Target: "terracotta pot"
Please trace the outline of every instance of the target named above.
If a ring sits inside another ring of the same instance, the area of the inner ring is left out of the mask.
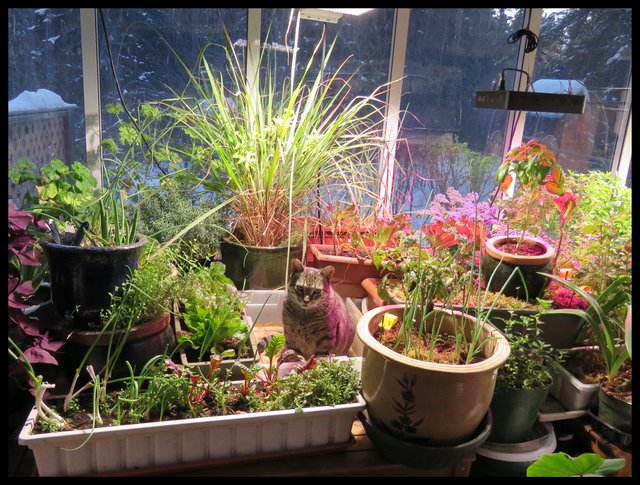
[[[322,268],[330,265],[335,267],[335,271],[331,281],[334,288],[343,298],[362,298],[366,296],[366,290],[362,288],[361,283],[364,279],[372,277],[381,277],[380,273],[373,263],[372,259],[367,259],[361,260],[354,257],[341,256],[333,254],[334,250],[334,246],[330,244],[321,245],[313,244],[308,247],[314,259],[313,267]]]
[[[523,243],[537,245],[544,248],[544,253],[537,256],[515,255],[502,250],[501,246],[510,242],[515,243],[519,238],[511,236],[499,236],[488,239],[485,246],[486,254],[482,260],[482,275],[485,283],[490,291],[499,293],[515,269],[519,268],[522,276],[515,274],[503,290],[503,294],[525,300],[527,295],[530,301],[542,295],[549,279],[536,273],[540,272],[550,273],[552,269],[552,261],[556,251],[547,243],[541,239],[529,237],[525,237]]]
[[[465,442],[472,436],[487,413],[493,396],[498,368],[503,365],[510,353],[508,341],[490,324],[484,323],[481,332],[482,338],[495,337],[484,348],[484,360],[470,365],[455,365],[427,362],[407,357],[394,351],[377,341],[373,336],[381,321],[384,313],[391,313],[401,317],[406,305],[390,305],[376,308],[363,315],[357,326],[357,334],[364,346],[364,359],[362,369],[362,393],[367,403],[370,419],[379,423],[401,438],[430,440],[432,444],[452,445]],[[454,325],[466,322],[468,331],[476,322],[474,317],[454,311],[442,311],[446,314],[440,331],[452,333]]]
[[[137,269],[140,256],[148,240],[141,234],[135,243],[121,246],[85,247],[57,244],[50,241],[40,241],[48,263],[52,301],[60,317],[70,314],[75,328],[89,328],[89,323],[99,322],[101,311],[109,307],[111,300],[111,294],[125,282],[131,271]]]
[[[134,368],[138,371],[153,357],[167,352],[167,356],[175,346],[175,338],[173,330],[170,325],[170,313],[166,313],[160,317],[132,328],[126,337],[126,341],[114,369],[112,377],[121,377],[128,374],[125,361],[129,361]],[[100,371],[106,363],[110,343],[112,339],[111,354],[125,334],[124,328],[113,331],[106,331],[100,336],[101,330],[75,330],[70,333],[64,348],[64,352],[60,359],[60,363],[71,382],[76,369],[92,345],[96,342],[95,346],[88,357],[85,366],[91,364],[96,372]],[[86,372],[82,372],[81,375],[85,381],[87,377]]]

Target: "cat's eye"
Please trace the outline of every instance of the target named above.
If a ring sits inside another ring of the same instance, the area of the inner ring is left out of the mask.
[[[304,290],[304,287],[299,285],[295,287],[297,292],[301,294],[303,294]]]

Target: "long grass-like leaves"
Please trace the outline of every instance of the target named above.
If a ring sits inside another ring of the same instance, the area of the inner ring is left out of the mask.
[[[347,100],[350,90],[348,81],[341,78],[339,73],[344,63],[330,76],[323,75],[322,68],[312,80],[309,75],[317,60],[313,54],[293,88],[286,81],[278,91],[274,74],[267,70],[258,92],[252,92],[243,76],[242,66],[233,48],[225,48],[231,79],[226,81],[221,72],[215,72],[202,55],[203,79],[197,78],[188,70],[193,97],[174,92],[175,98],[163,101],[168,114],[174,121],[174,128],[185,132],[195,145],[209,155],[209,159],[195,161],[205,165],[208,181],[218,187],[226,197],[231,198],[237,232],[249,245],[276,246],[289,234],[288,219],[304,213],[314,201],[314,194],[318,186],[344,187],[347,194],[356,202],[365,195],[370,196],[375,182],[375,166],[362,163],[368,153],[383,149],[382,133],[384,104],[380,99],[386,87],[382,86],[369,96],[362,96]],[[333,42],[321,63],[326,65],[333,47]]]
[[[553,314],[573,314],[581,317],[588,323],[597,341],[607,368],[607,375],[609,380],[613,379],[620,368],[629,357],[629,352],[625,346],[620,350],[616,339],[618,334],[622,330],[616,322],[610,315],[618,306],[630,303],[630,294],[624,290],[630,283],[631,278],[625,275],[619,277],[596,298],[591,295],[573,283],[555,275],[540,273],[567,287],[578,294],[589,303],[589,307],[585,310],[571,309],[547,310],[546,313]]]

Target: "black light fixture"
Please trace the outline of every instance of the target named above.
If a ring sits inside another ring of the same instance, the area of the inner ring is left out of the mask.
[[[585,111],[586,96],[582,94],[572,94],[572,80],[554,80],[556,87],[552,88],[550,82],[540,83],[544,80],[531,84],[529,74],[522,69],[510,68],[503,68],[497,87],[489,91],[476,91],[476,107],[486,109],[497,109],[518,111],[581,114]],[[538,47],[538,36],[530,30],[528,23],[525,28],[521,28],[508,37],[507,43],[514,44],[524,39],[524,53],[531,53]],[[530,90],[520,91],[509,91],[505,89],[504,72],[510,70],[525,74],[527,79],[526,87]],[[580,91],[587,93],[583,84],[579,83]],[[531,8],[529,14],[529,22],[531,13]]]
[[[527,76],[527,86],[529,86],[529,77],[527,72],[519,69],[505,68],[501,73],[498,88],[493,90],[476,92],[476,107],[484,109],[497,109],[519,111],[526,111],[560,113],[581,114],[585,111],[586,96],[581,94],[571,94],[567,92],[558,92],[554,93],[529,91],[513,91],[505,90],[504,72],[508,70],[519,71]],[[572,86],[568,80],[567,85]],[[561,82],[560,86],[565,86]]]

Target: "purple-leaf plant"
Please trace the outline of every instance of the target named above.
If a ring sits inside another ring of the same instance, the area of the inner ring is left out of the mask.
[[[31,309],[33,305],[30,301],[35,293],[32,280],[33,268],[42,266],[40,259],[41,253],[36,247],[37,241],[35,234],[39,231],[47,231],[48,227],[45,221],[36,219],[32,214],[18,210],[14,204],[10,202],[8,209],[8,310],[9,332],[13,334],[14,340],[20,342],[25,357],[32,364],[46,364],[59,365],[53,354],[58,351],[64,342],[51,339],[49,333],[37,319],[26,315],[25,310]]]

